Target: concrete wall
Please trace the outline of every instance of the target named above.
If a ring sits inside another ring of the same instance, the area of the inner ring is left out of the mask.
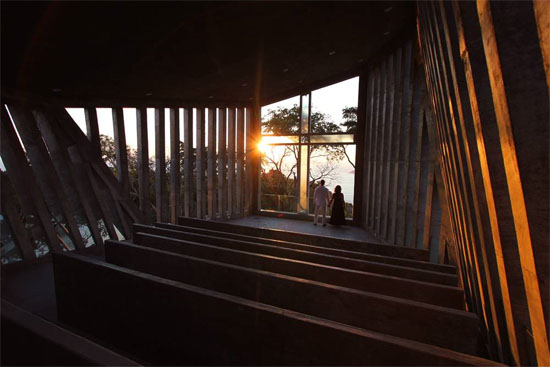
[[[492,357],[508,363],[522,365],[549,365],[548,332],[549,194],[548,190],[549,170],[549,31],[550,3],[544,1],[506,2],[418,2],[418,30],[431,106],[433,110],[438,141],[439,158],[446,198],[449,204],[450,222],[459,266],[470,308],[482,318],[486,342]]]
[[[377,236],[391,244],[408,247],[430,249],[430,260],[442,262],[444,258],[444,247],[439,247],[441,233],[442,209],[446,201],[438,195],[442,188],[437,189],[439,171],[436,150],[435,130],[426,92],[423,69],[419,66],[415,56],[418,52],[416,42],[410,39],[399,43],[380,55],[379,60],[374,61],[366,76],[362,76],[365,92],[361,93],[360,104],[364,109],[360,114],[363,121],[362,208],[360,224]]]

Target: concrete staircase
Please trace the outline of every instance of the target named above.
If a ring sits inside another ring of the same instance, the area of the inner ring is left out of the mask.
[[[425,251],[265,229],[238,226],[227,223],[181,218],[179,225],[158,223],[154,226],[134,225],[133,242],[106,241],[104,261],[69,253],[53,254],[58,314],[60,322],[97,340],[101,340],[103,345],[133,356],[142,363],[160,365],[499,365],[478,356],[478,317],[464,310],[464,294],[459,287],[455,267],[428,263]]]

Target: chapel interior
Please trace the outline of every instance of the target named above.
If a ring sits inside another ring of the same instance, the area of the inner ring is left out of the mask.
[[[451,0],[385,1],[208,1],[110,2],[79,1],[1,2],[0,238],[1,278],[1,365],[70,366],[196,365],[549,366],[550,80],[550,1]],[[326,181],[327,201],[316,199]]]

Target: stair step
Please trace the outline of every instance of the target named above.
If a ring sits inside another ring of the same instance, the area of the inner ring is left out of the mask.
[[[423,249],[409,248],[397,246],[381,244],[376,244],[331,237],[318,236],[302,233],[272,229],[252,227],[233,224],[227,222],[215,221],[183,217],[179,217],[178,224],[188,226],[207,229],[213,229],[232,233],[256,236],[265,238],[296,242],[306,244],[354,251],[371,253],[388,256],[399,257],[415,260],[425,261],[429,261],[429,252]]]
[[[256,269],[274,272],[341,286],[423,302],[459,309],[464,309],[464,297],[463,290],[457,287],[442,285],[390,276],[347,269],[314,263],[236,250],[139,232],[135,234],[133,241],[136,244],[168,251]]]
[[[469,354],[476,354],[478,331],[478,319],[475,314],[448,308],[360,291],[293,277],[178,254],[123,242],[108,240],[105,244],[106,261],[112,264],[192,285],[319,317],[370,330],[434,345]]]
[[[375,273],[440,284],[454,286],[458,286],[458,279],[456,275],[430,271],[407,267],[349,258],[310,251],[293,249],[264,244],[260,244],[256,242],[236,240],[225,238],[172,230],[162,228],[140,225],[134,225],[134,233],[140,232],[200,243],[243,251],[292,259],[355,270]]]
[[[494,365],[498,363],[473,356],[426,344],[375,332],[197,287],[124,268],[72,253],[53,253],[58,312],[60,320],[157,365],[207,364],[228,365]]]
[[[156,222],[155,226],[161,228],[189,233],[193,233],[238,240],[248,241],[271,245],[280,247],[304,250],[362,260],[379,262],[394,265],[416,268],[423,270],[440,272],[448,274],[456,275],[456,267],[452,265],[439,264],[423,261],[405,259],[401,258],[347,250],[312,245],[302,244],[294,242],[270,239],[248,235],[243,235],[227,232],[166,223]]]

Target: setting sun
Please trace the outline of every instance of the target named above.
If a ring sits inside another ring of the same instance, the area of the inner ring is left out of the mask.
[[[269,147],[269,145],[262,139],[258,144],[258,150],[263,154],[264,154],[268,151]]]

